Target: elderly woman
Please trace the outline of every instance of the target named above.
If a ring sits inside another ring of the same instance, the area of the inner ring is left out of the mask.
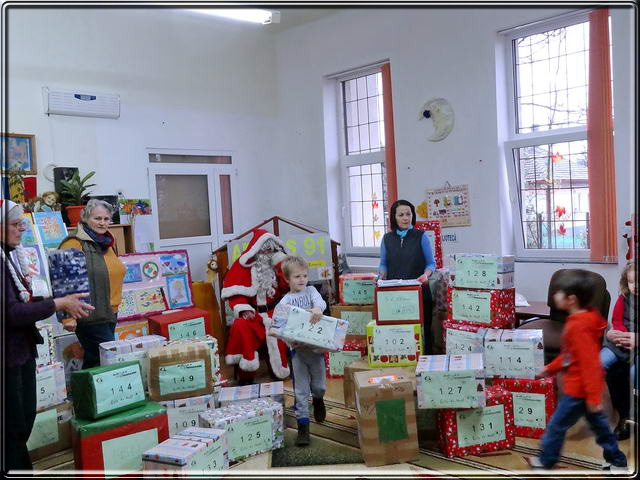
[[[72,318],[63,320],[64,329],[74,331],[85,352],[83,369],[99,366],[99,343],[115,340],[116,313],[121,302],[123,280],[126,270],[125,266],[119,259],[114,249],[114,239],[108,229],[114,209],[109,203],[96,199],[91,199],[81,213],[81,218],[76,231],[61,242],[59,249],[73,248],[85,252],[90,288],[90,297],[95,309],[89,316],[78,323]]]
[[[7,414],[4,418],[4,460],[3,471],[14,470],[30,470],[32,467],[26,443],[31,433],[36,414],[36,386],[35,359],[37,355],[36,344],[42,344],[43,340],[35,326],[35,322],[49,318],[55,311],[62,310],[72,317],[79,318],[86,317],[93,307],[80,300],[85,294],[76,294],[54,299],[41,299],[33,298],[30,287],[30,277],[20,269],[21,245],[22,232],[27,228],[22,218],[23,210],[21,206],[9,200],[0,200],[0,263],[2,264],[4,309],[3,313],[4,387],[3,409]],[[14,249],[18,258],[15,262],[10,254]]]

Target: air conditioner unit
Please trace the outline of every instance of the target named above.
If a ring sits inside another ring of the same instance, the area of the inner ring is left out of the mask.
[[[47,87],[43,87],[44,113],[49,114],[92,117],[119,119],[120,113],[120,96],[115,94],[106,94],[92,93],[85,91],[51,90]]]

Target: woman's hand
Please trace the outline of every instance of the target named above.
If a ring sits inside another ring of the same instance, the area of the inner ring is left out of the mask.
[[[424,274],[419,277],[418,278],[417,280],[421,283],[423,284],[428,282],[428,278],[432,273],[432,271],[428,269],[424,272]]]
[[[317,307],[315,307],[307,311],[312,312],[312,315],[309,321],[309,323],[313,325],[320,321],[323,315],[321,310]]]
[[[613,329],[610,329],[607,333],[606,335],[608,340],[616,344],[620,341],[623,336],[624,336],[625,332]]]
[[[240,315],[243,319],[248,320],[252,320],[255,316],[255,312],[248,310],[247,311],[243,311]]]
[[[616,345],[626,349],[631,350],[635,348],[635,334],[631,332],[621,332],[622,334],[616,343]]]
[[[63,310],[75,319],[87,317],[91,311],[95,310],[95,307],[84,302],[81,299],[89,296],[89,293],[81,293],[77,294],[73,294],[54,299],[56,310]]]

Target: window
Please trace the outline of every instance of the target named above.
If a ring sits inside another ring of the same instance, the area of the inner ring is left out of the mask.
[[[512,195],[518,199],[513,211],[517,255],[521,258],[589,259],[589,189],[587,139],[587,122],[589,35],[588,13],[580,13],[518,29],[507,34],[511,104],[509,135],[505,145]]]
[[[343,175],[344,206],[343,213],[348,252],[377,253],[388,224],[385,162],[384,153],[385,140],[382,75],[379,66],[364,71],[354,72],[338,79],[341,119],[340,158]]]

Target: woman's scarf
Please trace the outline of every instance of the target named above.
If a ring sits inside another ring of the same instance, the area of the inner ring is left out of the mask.
[[[27,287],[29,282],[28,278],[21,275],[23,279],[21,279],[12,262],[5,253],[4,248],[0,248],[0,256],[5,264],[6,264],[13,281],[19,292],[19,299],[24,303],[28,303],[31,298],[31,294]],[[20,264],[24,263],[24,255],[20,246],[15,248]]]
[[[410,230],[414,228],[413,225],[409,225],[409,227],[408,228],[403,230],[397,229],[396,228],[396,233],[402,238],[404,238],[408,232]]]
[[[99,234],[89,227],[87,223],[82,222],[82,226],[84,230],[88,235],[96,244],[100,246],[103,252],[107,250],[111,247],[113,243],[113,239],[112,235],[108,231],[104,234]]]

